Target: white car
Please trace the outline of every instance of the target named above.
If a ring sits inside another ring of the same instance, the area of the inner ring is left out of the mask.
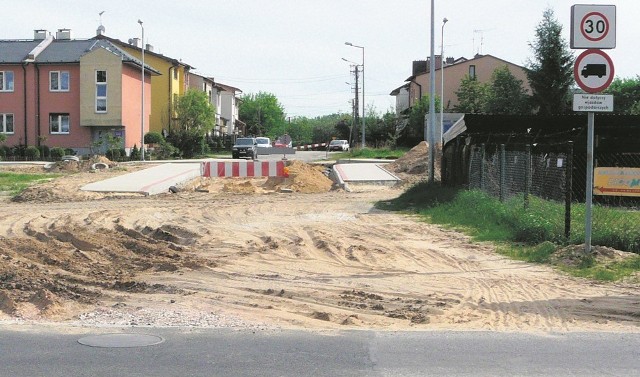
[[[349,151],[349,144],[347,140],[332,140],[329,144],[329,148],[328,146],[329,151],[345,151],[343,152]]]
[[[258,148],[271,148],[272,146],[270,138],[266,137],[256,137],[257,145]]]

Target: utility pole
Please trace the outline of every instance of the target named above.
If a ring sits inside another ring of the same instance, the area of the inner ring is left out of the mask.
[[[358,65],[354,65],[355,85],[355,91],[354,89],[355,94],[354,107],[355,109],[359,109],[359,67]],[[359,111],[355,111],[355,124],[358,124],[359,119],[358,112]]]

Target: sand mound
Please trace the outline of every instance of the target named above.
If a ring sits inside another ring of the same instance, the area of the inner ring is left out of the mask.
[[[403,156],[386,166],[386,169],[395,173],[399,173],[418,174],[427,172],[428,164],[428,144],[424,141],[418,144]]]
[[[318,193],[330,191],[334,182],[323,173],[325,167],[308,164],[295,160],[287,166],[289,173],[289,177],[269,177],[262,188],[273,190],[289,189],[295,192],[308,193]]]
[[[247,180],[242,180],[244,181],[238,182],[233,181],[225,182],[222,191],[228,193],[247,194],[251,194],[256,193],[256,188],[251,181]]]
[[[427,179],[428,172],[429,147],[426,141],[422,141],[408,152],[400,158],[391,163],[386,165],[385,169],[393,173],[402,179],[404,184],[413,184]],[[435,151],[436,157],[434,175],[436,180],[440,180],[441,168],[441,154],[439,150]]]
[[[628,258],[637,256],[637,254],[629,252],[626,252],[603,246],[592,246],[591,254],[584,254],[585,244],[579,244],[577,245],[570,245],[560,249],[553,253],[550,257],[551,263],[556,265],[569,266],[575,267],[589,263],[589,259],[593,258],[598,264],[604,264],[622,261]]]

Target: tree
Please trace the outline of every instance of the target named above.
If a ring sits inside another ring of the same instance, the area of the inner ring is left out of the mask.
[[[190,158],[206,152],[207,148],[205,137],[207,133],[211,131],[215,124],[215,107],[210,103],[206,93],[198,90],[194,90],[190,89],[176,101],[176,108],[177,118],[176,127],[173,127],[168,137],[168,141],[180,150],[183,157]]]
[[[197,131],[203,135],[214,127],[215,123],[215,115],[216,111],[214,106],[210,103],[206,93],[199,90],[189,89],[186,93],[178,98],[175,108],[177,115],[177,127],[182,130],[189,131]]]
[[[247,125],[247,134],[258,136],[267,136],[273,139],[284,134],[287,124],[284,113],[284,109],[274,94],[263,92],[256,94],[248,94],[243,96],[239,108],[239,119]]]
[[[454,107],[454,112],[467,113],[480,113],[483,111],[487,98],[487,84],[481,83],[478,81],[476,76],[465,75],[461,82],[460,88],[455,92],[458,99],[458,105]]]
[[[605,90],[605,93],[614,95],[614,109],[616,113],[625,114],[638,114],[638,108],[640,105],[640,76],[636,76],[635,78],[624,78],[622,79],[618,78],[614,79],[609,88]]]
[[[290,127],[287,127],[286,132],[291,138],[293,142],[294,146],[312,143],[312,123],[310,119],[306,117],[296,117],[291,119]]]
[[[574,57],[562,35],[562,26],[555,17],[553,10],[548,8],[544,11],[542,20],[536,28],[536,41],[528,43],[534,54],[533,60],[529,59],[527,66],[527,74],[532,90],[532,101],[539,114],[546,115],[566,113],[570,108],[570,88],[573,84],[573,69]]]
[[[412,147],[425,140],[425,117],[428,113],[429,107],[429,95],[424,95],[421,99],[412,106],[405,126],[401,129],[400,134],[397,140],[398,145]],[[439,109],[439,98],[436,98],[436,109]]]
[[[368,145],[372,145],[375,148],[386,146],[392,148],[396,148],[397,138],[399,137],[398,130],[399,119],[393,108],[389,108],[384,114],[377,113],[373,107],[369,109],[369,113],[367,119],[367,135]]]
[[[485,112],[493,114],[525,114],[530,113],[530,99],[526,89],[523,86],[523,81],[516,78],[506,66],[498,68],[493,72],[491,82],[487,88],[486,97],[486,101],[484,107]]]

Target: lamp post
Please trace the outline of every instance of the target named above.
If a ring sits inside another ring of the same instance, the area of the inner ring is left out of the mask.
[[[362,71],[361,69],[362,75],[362,147],[364,150],[365,146],[365,106],[366,108],[365,101],[365,97],[364,74],[364,47],[362,46],[355,45],[349,42],[345,42],[345,46],[346,45],[357,48],[362,49]]]
[[[430,69],[429,114],[428,130],[429,162],[429,175],[428,182],[433,183],[434,181],[435,153],[434,149],[435,145],[435,126],[436,120],[435,111],[435,50],[434,45],[435,41],[434,32],[434,15],[435,7],[434,0],[431,0],[430,31],[430,64],[429,71]]]
[[[144,88],[145,84],[145,69],[144,46],[144,28],[143,23],[139,18],[138,23],[140,24],[142,33],[141,44],[141,55],[142,59],[141,74],[141,160],[143,161],[145,160],[144,141],[144,126],[145,96],[145,92]]]
[[[443,115],[444,93],[444,63],[445,59],[444,54],[444,29],[445,25],[449,20],[445,17],[443,21],[441,33],[441,85],[440,122],[440,143],[443,144]]]

